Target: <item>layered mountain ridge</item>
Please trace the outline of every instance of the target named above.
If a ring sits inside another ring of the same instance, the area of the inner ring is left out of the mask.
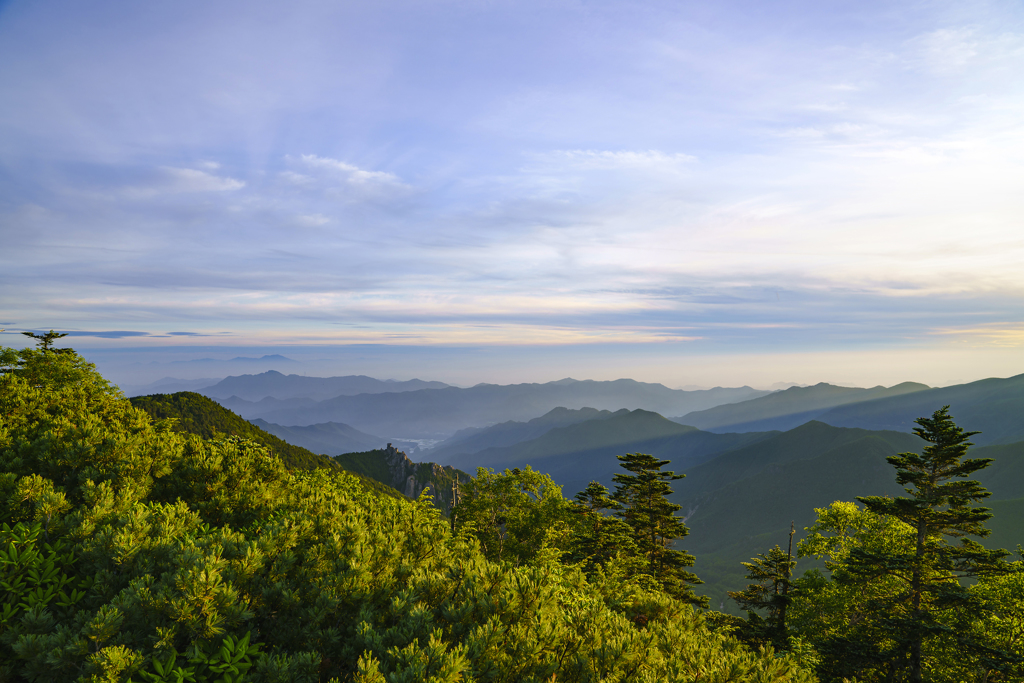
[[[505,385],[481,384],[468,388],[452,387],[348,396],[342,395],[323,400],[314,400],[307,397],[283,399],[266,397],[259,401],[248,401],[237,396],[218,400],[225,406],[249,419],[258,418],[281,425],[306,425],[329,422],[342,422],[364,432],[408,439],[426,438],[445,439],[462,429],[486,426],[508,421],[527,421],[542,416],[554,408],[612,410],[640,408],[666,414],[680,414],[731,402],[741,401],[765,395],[769,392],[746,387],[688,391],[670,389],[662,385],[622,379],[614,381],[564,380],[542,384],[521,384]]]

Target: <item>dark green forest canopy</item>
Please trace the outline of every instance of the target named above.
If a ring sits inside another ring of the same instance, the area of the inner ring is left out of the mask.
[[[613,560],[589,574],[544,539],[526,563],[487,559],[472,528],[456,533],[429,503],[376,496],[343,471],[290,468],[263,443],[199,421],[193,427],[217,430],[210,439],[177,430],[131,404],[75,353],[2,349],[0,357],[0,527],[0,587],[0,678],[17,681],[229,680],[276,681],[442,682],[467,681],[666,681],[719,680],[809,683],[814,678],[798,656],[748,649],[724,632],[712,630],[699,611],[662,593]],[[558,530],[530,529],[532,535],[554,540]]]
[[[793,581],[776,571],[748,573],[760,581],[734,597],[748,609],[758,592],[768,609],[767,630],[759,615],[751,613],[743,629],[750,640],[800,637],[812,645],[818,656],[817,674],[824,680],[901,681],[1020,681],[1024,675],[1024,602],[1024,562],[1007,562],[1008,551],[986,549],[978,541],[988,536],[992,511],[980,504],[991,495],[974,477],[991,465],[992,459],[968,457],[971,433],[956,426],[947,406],[917,420],[915,432],[925,447],[888,456],[890,474],[906,495],[858,497],[860,504],[840,502],[816,511],[819,519],[808,529],[809,537],[799,543],[798,555],[823,561],[827,574],[814,570]],[[793,559],[775,547],[776,565]]]
[[[2,349],[0,361],[0,680],[93,681],[233,680],[383,683],[387,681],[802,681],[907,681],[907,659],[892,656],[909,621],[889,618],[906,589],[873,558],[913,555],[915,528],[897,516],[838,502],[820,510],[798,554],[822,562],[825,569],[780,582],[775,572],[750,572],[761,587],[748,607],[766,606],[767,628],[747,628],[729,616],[687,605],[671,577],[658,571],[666,544],[685,535],[666,486],[636,487],[630,476],[686,482],[663,470],[669,462],[640,454],[622,456],[633,475],[622,475],[614,493],[595,483],[569,501],[550,476],[525,467],[496,472],[485,470],[463,482],[450,520],[429,503],[379,495],[335,463],[287,461],[255,427],[195,396],[143,397],[148,410],[137,408],[72,351]],[[924,568],[930,586],[940,586],[920,653],[924,681],[1021,681],[1024,571],[994,556],[998,570],[979,573],[973,585],[961,584],[942,562]],[[789,582],[784,620],[771,592]],[[371,453],[350,457],[349,466],[380,467]],[[1011,488],[1014,469],[1004,468],[1003,483]],[[841,448],[859,448],[869,442],[856,438]]]
[[[352,471],[328,456],[314,453],[304,448],[290,444],[252,424],[237,414],[221,406],[210,398],[194,392],[178,392],[170,394],[158,394],[129,398],[132,405],[145,411],[156,420],[173,420],[171,428],[177,432],[194,434],[205,439],[232,436],[248,439],[268,447],[290,468],[304,469],[327,468],[336,471],[346,470],[355,475],[365,487],[380,494],[395,497],[401,495],[382,480],[362,472]]]
[[[204,395],[185,391],[168,394],[157,394],[129,398],[133,406],[144,410],[157,420],[174,418],[173,430],[181,432],[195,434],[205,439],[212,439],[219,436],[234,436],[254,440],[271,448],[291,467],[309,468],[319,466],[330,466],[330,459],[325,456],[315,454],[308,450],[288,443],[268,433]]]

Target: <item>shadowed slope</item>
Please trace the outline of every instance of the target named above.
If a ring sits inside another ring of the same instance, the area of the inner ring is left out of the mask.
[[[641,452],[672,460],[674,469],[682,471],[718,453],[756,442],[773,434],[713,434],[675,423],[654,412],[640,410],[628,411],[622,410],[605,419],[589,421],[551,430],[539,438],[504,448],[491,448],[478,453],[454,457],[451,463],[467,471],[475,471],[475,467],[490,467],[498,470],[529,465],[535,469],[550,474],[570,496],[594,479],[610,486],[612,475],[619,471],[619,463],[615,456],[628,452]]]
[[[483,428],[468,428],[459,432],[426,453],[431,459],[442,463],[460,455],[476,453],[486,449],[505,447],[537,438],[554,429],[591,420],[604,419],[613,416],[612,411],[601,411],[591,408],[585,408],[574,410],[558,407],[539,417],[525,422],[509,421]]]
[[[1024,374],[1004,379],[994,378],[965,384],[927,390],[907,395],[890,397],[835,408],[822,414],[818,419],[836,426],[854,426],[869,429],[888,429],[910,432],[914,426],[914,420],[922,415],[928,415],[938,407],[948,405],[959,426],[968,431],[981,431],[972,441],[980,446],[1013,443],[1024,439]]]
[[[868,389],[843,387],[822,383],[808,387],[795,387],[747,401],[714,407],[707,410],[693,412],[676,419],[681,423],[716,432],[745,431],[789,430],[815,418],[836,406],[928,390],[928,385],[907,382],[888,388],[879,386]]]

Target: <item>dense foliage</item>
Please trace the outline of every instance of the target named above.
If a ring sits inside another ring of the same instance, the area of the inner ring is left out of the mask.
[[[1024,605],[1024,562],[1006,562],[1007,551],[986,549],[968,536],[985,537],[989,532],[983,525],[992,515],[989,509],[972,505],[990,495],[978,482],[967,478],[990,464],[991,460],[966,458],[970,435],[955,425],[946,407],[919,421],[915,432],[928,443],[921,454],[908,452],[888,457],[910,497],[863,497],[860,504],[839,502],[818,511],[818,519],[799,546],[799,555],[823,560],[829,576],[813,571],[794,581],[784,600],[770,599],[758,606],[755,599],[774,579],[776,590],[791,558],[776,549],[747,565],[763,582],[734,595],[742,605],[764,608],[772,628],[759,630],[756,614],[738,631],[752,640],[788,641],[797,648],[810,643],[816,653],[818,676],[824,680],[899,681],[1024,681]],[[779,618],[782,607],[789,613],[784,624]]]
[[[633,530],[633,537],[645,562],[645,571],[663,586],[664,591],[686,601],[707,606],[707,598],[700,598],[693,593],[692,586],[703,582],[686,568],[694,565],[694,556],[673,547],[674,542],[685,537],[690,532],[678,514],[682,506],[669,501],[668,497],[672,492],[669,483],[686,477],[661,468],[671,463],[646,454],[635,453],[618,456],[622,467],[632,474],[617,474],[612,478],[617,485],[613,498],[622,506],[616,513]]]
[[[899,628],[905,612],[880,610],[878,606],[896,603],[907,596],[905,576],[892,575],[869,578],[856,574],[856,551],[899,555],[913,554],[916,539],[913,527],[897,519],[873,513],[851,502],[839,502],[818,511],[819,521],[809,529],[810,535],[800,543],[800,555],[824,560],[828,573],[809,572],[795,581],[796,590],[787,621],[789,634],[812,644],[820,657],[818,673],[821,680],[840,680],[854,676],[859,680],[909,680],[911,673],[909,658],[880,657],[906,640],[913,631]],[[936,615],[934,637],[924,640],[922,647],[922,673],[925,680],[939,682],[1024,680],[1024,562],[1006,563],[1006,572],[992,573],[963,588],[969,599]],[[933,578],[943,577],[952,586],[954,579],[949,573],[936,572]]]
[[[520,518],[503,512],[501,524],[515,541],[497,547],[478,537],[472,524],[457,529],[426,501],[405,501],[375,495],[343,472],[291,469],[262,444],[235,436],[202,437],[177,431],[132,405],[73,352],[0,350],[0,568],[4,599],[0,621],[0,680],[61,681],[391,681],[811,681],[812,677],[794,657],[751,648],[709,626],[695,608],[670,596],[605,548],[605,561],[587,563],[573,558],[574,528],[604,529],[586,504],[552,503],[560,492],[509,486],[507,494],[531,508]],[[553,507],[579,512],[550,524],[546,515]]]
[[[907,669],[911,682],[923,681],[923,648],[929,640],[941,639],[952,629],[942,622],[942,614],[973,609],[975,600],[961,579],[1006,574],[1006,551],[986,549],[968,536],[985,537],[990,533],[983,525],[992,515],[989,509],[971,505],[991,495],[976,481],[966,478],[990,464],[991,460],[966,458],[971,435],[954,424],[946,406],[929,418],[920,418],[915,432],[929,444],[921,454],[909,452],[887,458],[897,471],[897,480],[912,497],[864,497],[859,499],[869,512],[901,521],[914,529],[914,547],[881,553],[859,547],[852,549],[844,579],[855,584],[895,578],[901,589],[894,595],[875,601],[872,609],[885,616],[872,620],[881,623],[888,632],[869,637],[875,650],[870,654],[880,668]],[[963,628],[958,628],[957,649],[997,661],[1002,657],[968,636]],[[960,539],[956,545],[949,543],[947,536]]]
[[[729,591],[729,595],[748,615],[747,621],[741,625],[740,632],[745,640],[767,641],[784,650],[788,643],[787,614],[792,598],[792,577],[796,562],[792,553],[792,538],[795,531],[791,529],[789,549],[784,551],[777,545],[748,562],[741,563],[747,570],[746,578],[754,581],[741,591]],[[763,619],[758,611],[763,611],[766,615]]]
[[[177,432],[194,434],[208,440],[216,440],[228,436],[235,436],[256,442],[267,447],[284,462],[287,467],[295,469],[327,468],[338,471],[345,470],[359,478],[364,486],[381,494],[399,497],[398,493],[380,479],[352,469],[325,455],[314,453],[304,448],[290,444],[258,427],[207,397],[194,392],[178,392],[171,394],[157,394],[129,398],[132,405],[145,411],[156,420],[169,420],[171,428]]]
[[[531,562],[546,550],[553,550],[592,577],[598,571],[613,568],[658,591],[688,603],[706,606],[707,599],[695,596],[691,586],[702,582],[685,568],[693,564],[693,556],[671,546],[689,532],[677,514],[681,507],[666,500],[671,491],[667,482],[683,477],[660,468],[669,463],[645,454],[627,454],[618,458],[631,474],[616,475],[617,486],[614,494],[598,482],[592,482],[571,501],[566,500],[551,477],[527,467],[498,473],[480,467],[477,476],[466,484],[452,513],[452,528],[475,535],[488,558],[520,565]]]

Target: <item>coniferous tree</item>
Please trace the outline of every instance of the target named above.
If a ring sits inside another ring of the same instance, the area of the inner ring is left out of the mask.
[[[784,648],[787,643],[786,613],[793,596],[791,595],[793,570],[796,564],[792,551],[792,543],[795,527],[791,525],[788,551],[784,551],[777,545],[765,553],[760,554],[750,562],[741,563],[747,570],[746,578],[754,581],[742,591],[729,591],[728,595],[743,609],[748,612],[748,620],[741,630],[745,640],[753,642],[770,642],[778,648]],[[765,610],[768,614],[763,620],[755,610]]]
[[[992,515],[988,508],[971,506],[991,494],[976,481],[966,478],[989,465],[992,460],[966,458],[972,434],[955,425],[946,405],[928,418],[918,418],[915,433],[929,443],[920,455],[909,451],[886,458],[897,470],[897,482],[903,485],[911,497],[858,497],[869,512],[899,520],[913,528],[913,545],[900,553],[853,548],[844,575],[846,581],[867,582],[895,578],[903,589],[873,602],[871,620],[878,631],[871,637],[879,666],[894,679],[905,678],[914,683],[923,681],[923,648],[928,639],[951,634],[951,628],[937,617],[945,613],[969,614],[977,605],[970,592],[959,580],[963,578],[986,576],[1008,571],[1005,550],[988,550],[966,536],[986,537],[990,532],[983,525]],[[954,634],[960,647],[971,651],[985,647],[970,640],[966,632]],[[878,647],[879,633],[884,633],[887,647]],[[947,536],[960,539],[958,546],[947,541]],[[1000,657],[999,653],[987,652],[987,656]]]
[[[570,558],[573,562],[583,562],[588,574],[598,566],[605,566],[616,558],[643,571],[637,562],[638,550],[632,536],[632,529],[623,521],[604,512],[622,510],[622,505],[611,496],[607,487],[593,480],[585,490],[577,493],[569,507],[577,521],[572,538]]]
[[[56,333],[52,329],[48,332],[40,335],[32,332],[22,332],[23,335],[35,339],[40,350],[57,353],[72,353],[73,349],[55,349],[51,346],[58,339],[68,336],[67,333]]]
[[[490,521],[517,535],[498,562],[488,560],[481,533],[454,533],[431,503],[375,496],[347,474],[326,469],[292,470],[257,442],[233,437],[207,439],[177,432],[136,408],[77,354],[0,348],[0,681],[232,681],[314,683],[331,679],[356,683],[454,683],[461,681],[737,680],[771,683],[812,683],[813,677],[797,659],[750,651],[729,638],[710,632],[690,606],[648,588],[648,578],[616,567],[589,577],[560,561],[566,503],[549,477],[527,471],[488,474],[480,492],[488,495],[466,525]]]
[[[681,479],[685,476],[660,469],[672,461],[658,459],[648,454],[636,453],[617,456],[621,466],[633,474],[615,474],[613,480],[617,486],[612,498],[623,507],[614,513],[629,525],[640,554],[646,561],[646,570],[670,595],[705,607],[708,601],[707,597],[697,597],[691,586],[703,583],[696,575],[686,569],[694,564],[695,558],[687,552],[671,547],[674,542],[687,536],[689,532],[683,521],[677,514],[682,506],[670,502],[667,498],[672,492],[669,482]]]

